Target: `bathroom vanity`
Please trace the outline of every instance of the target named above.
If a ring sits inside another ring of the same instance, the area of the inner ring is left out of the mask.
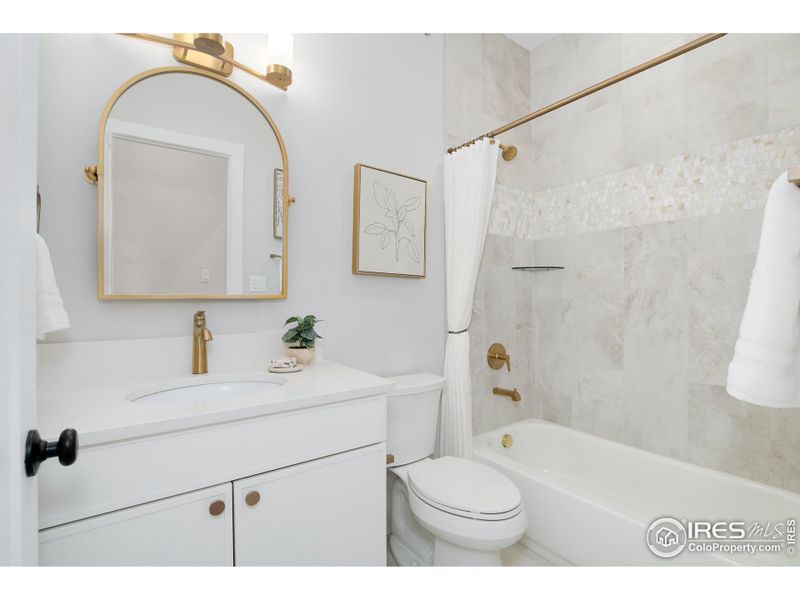
[[[263,300],[287,298],[288,209],[293,200],[289,193],[288,153],[276,123],[254,96],[222,75],[190,67],[161,67],[136,74],[118,87],[100,115],[96,164],[83,168],[86,181],[97,186],[98,259],[97,292],[100,301],[193,300],[186,317],[194,313],[194,337],[38,345],[38,421],[42,439],[52,440],[69,427],[78,431],[79,453],[74,465],[72,452],[43,464],[38,472],[40,565],[385,565],[386,392],[393,382],[319,359],[304,371],[279,376],[266,373],[267,359],[285,354],[280,332],[214,336],[206,326],[206,309],[213,325],[213,300]],[[29,476],[35,474],[34,461],[47,450],[33,438],[27,454]]]
[[[41,565],[385,565],[385,532],[386,394],[393,382],[321,359],[299,373],[271,376],[264,368],[268,348],[275,333],[218,336],[209,348],[210,374],[186,376],[190,362],[190,338],[179,338],[44,345],[39,347],[39,422],[43,437],[53,439],[67,426],[79,431],[80,448],[76,464],[66,468],[51,460],[43,464],[39,472],[40,556]]]

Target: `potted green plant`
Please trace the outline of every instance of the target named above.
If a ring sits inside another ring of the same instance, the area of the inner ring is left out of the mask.
[[[306,365],[310,363],[313,359],[315,354],[315,341],[323,337],[316,333],[314,326],[320,321],[315,315],[308,315],[304,317],[297,316],[286,319],[285,326],[294,323],[294,326],[285,333],[282,337],[282,341],[288,345],[287,350],[288,356],[295,358],[299,364]]]

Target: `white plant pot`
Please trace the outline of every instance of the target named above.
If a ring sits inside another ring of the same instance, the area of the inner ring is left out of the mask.
[[[296,359],[299,364],[306,365],[313,361],[315,354],[315,348],[299,348],[287,347],[286,351],[288,356]]]

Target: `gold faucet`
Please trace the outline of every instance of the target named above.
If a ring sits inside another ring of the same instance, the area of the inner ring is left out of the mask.
[[[192,363],[192,374],[204,374],[208,372],[207,353],[206,342],[213,340],[212,334],[206,327],[205,311],[197,311],[194,315],[193,342]]]
[[[517,402],[521,401],[521,395],[517,388],[510,390],[498,387],[494,387],[492,391],[494,395],[503,396],[509,397],[512,401]]]

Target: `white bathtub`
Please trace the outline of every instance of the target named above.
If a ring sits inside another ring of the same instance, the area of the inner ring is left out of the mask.
[[[654,556],[646,544],[646,530],[655,519],[666,516],[678,519],[716,521],[725,520],[783,523],[790,519],[800,520],[800,495],[637,449],[547,422],[530,419],[475,437],[475,459],[492,466],[508,476],[520,489],[530,522],[521,543],[555,564],[604,565],[800,565],[797,555],[789,556],[785,550],[773,553],[695,553],[686,549],[673,559]],[[512,435],[513,443],[509,448],[502,447],[501,438],[505,433]]]

